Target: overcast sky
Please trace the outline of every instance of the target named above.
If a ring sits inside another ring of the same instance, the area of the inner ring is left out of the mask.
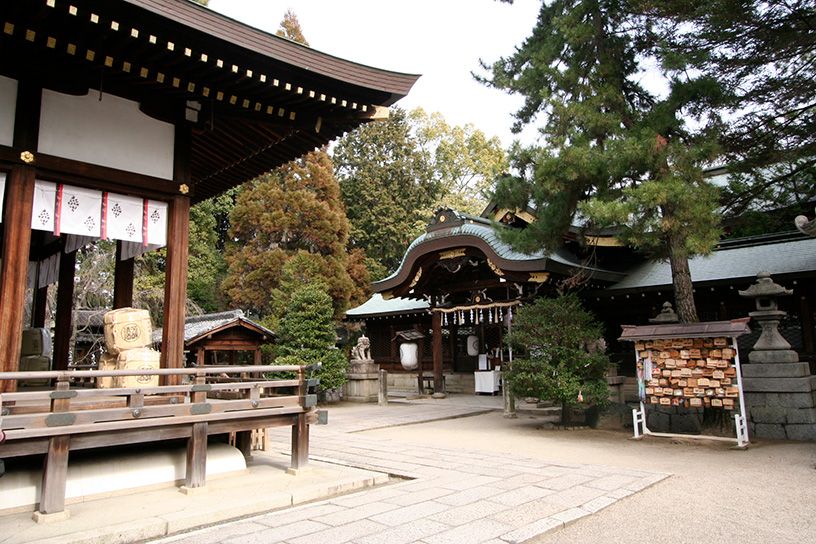
[[[535,23],[540,0],[517,0],[511,5],[494,0],[412,0],[396,2],[387,0],[210,0],[209,8],[268,32],[276,32],[287,8],[294,11],[312,48],[353,61],[380,68],[423,75],[408,96],[397,104],[407,109],[418,107],[442,113],[449,122],[460,125],[472,123],[490,136],[498,136],[506,147],[517,137],[511,134],[512,114],[521,103],[521,99],[484,86],[474,80],[470,72],[479,71],[479,58],[491,62],[509,54],[528,36]],[[524,133],[523,140],[530,142],[533,130]]]

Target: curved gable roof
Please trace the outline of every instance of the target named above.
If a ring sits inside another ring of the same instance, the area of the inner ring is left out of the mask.
[[[409,279],[415,264],[420,257],[443,250],[464,247],[472,247],[481,251],[499,268],[509,271],[528,272],[551,271],[562,273],[567,273],[575,269],[589,270],[598,279],[609,281],[618,281],[624,278],[623,274],[582,264],[578,258],[563,248],[553,252],[538,251],[533,253],[525,253],[514,250],[509,244],[501,240],[491,224],[483,219],[456,214],[461,221],[447,228],[440,228],[438,223],[432,224],[428,231],[415,239],[408,248],[398,269],[388,277],[373,283],[374,291],[381,292],[393,289]]]

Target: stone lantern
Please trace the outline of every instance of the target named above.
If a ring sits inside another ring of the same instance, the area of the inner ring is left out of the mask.
[[[787,313],[778,309],[777,297],[790,295],[794,292],[775,283],[768,272],[759,272],[757,276],[757,281],[747,289],[739,292],[740,296],[755,299],[756,311],[748,313],[750,317],[760,325],[762,332],[749,355],[749,363],[795,363],[799,361],[797,352],[791,349],[790,345],[779,332],[778,327],[780,321]]]

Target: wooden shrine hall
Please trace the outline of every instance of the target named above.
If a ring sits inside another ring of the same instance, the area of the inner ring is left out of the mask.
[[[503,339],[514,310],[520,304],[535,297],[554,293],[557,282],[580,274],[591,277],[593,284],[604,287],[622,279],[624,275],[614,270],[591,266],[580,256],[566,248],[553,252],[520,253],[500,238],[490,218],[464,214],[448,209],[440,209],[432,218],[425,233],[416,238],[408,248],[398,269],[390,276],[373,284],[374,291],[380,294],[362,306],[345,312],[347,320],[364,320],[372,345],[372,358],[387,370],[399,370],[400,361],[396,344],[397,331],[416,329],[424,333],[423,345],[419,347],[420,369],[429,354],[432,367],[435,394],[444,391],[443,374],[448,373],[468,373],[491,372],[510,356]]]
[[[26,0],[0,3],[0,203],[2,207],[2,259],[0,287],[0,372],[18,370],[23,327],[44,327],[46,287],[56,281],[58,286],[53,361],[54,370],[67,370],[76,250],[98,239],[117,240],[113,308],[131,306],[135,255],[163,246],[167,248],[165,298],[161,356],[162,370],[184,367],[184,331],[190,206],[238,185],[321,146],[361,124],[387,117],[387,107],[406,95],[418,77],[359,65],[266,33],[223,16],[187,0]],[[33,286],[31,322],[23,322],[29,284]],[[0,381],[0,392],[16,389],[15,380]],[[164,383],[173,386],[179,374],[163,374]]]

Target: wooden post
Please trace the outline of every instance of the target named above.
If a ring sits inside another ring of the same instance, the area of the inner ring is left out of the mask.
[[[808,298],[809,290],[805,289],[800,292],[800,324],[802,332],[802,337],[804,352],[809,354],[813,354],[815,349],[814,344],[814,326],[813,313],[810,306]]]
[[[161,368],[184,368],[184,333],[187,283],[188,250],[190,200],[185,196],[176,196],[170,203],[169,210],[167,257],[165,283],[165,299],[161,359]],[[180,375],[167,376],[166,385],[179,385]]]
[[[57,295],[54,345],[53,358],[53,370],[67,370],[70,356],[70,342],[72,334],[72,318],[76,256],[76,251],[68,254],[61,254],[60,260]]]
[[[432,347],[433,361],[434,383],[434,397],[440,398],[446,396],[443,390],[443,362],[442,339],[442,317],[441,312],[435,311],[432,314]]]
[[[295,415],[295,423],[292,426],[291,451],[291,463],[290,472],[296,474],[298,470],[305,467],[308,462],[309,448],[309,428],[306,418],[306,412]],[[299,381],[298,394],[300,396],[303,409],[306,410],[304,405],[307,392],[307,385],[305,377],[304,368],[298,369],[298,377]]]
[[[115,259],[115,271],[114,284],[113,307],[115,309],[130,307],[133,305],[133,292],[134,264],[135,260],[132,258],[124,260],[121,259],[123,241],[117,241]]]
[[[182,492],[188,493],[192,490],[206,486],[206,471],[207,449],[208,425],[206,421],[192,424],[192,432],[187,445],[186,470],[185,486],[182,488]],[[194,391],[191,395],[191,401],[193,405],[206,403],[206,391]],[[203,386],[206,382],[205,374],[201,373],[196,375],[195,386]]]
[[[70,435],[54,436],[49,439],[48,453],[45,457],[41,490],[41,498],[38,511],[34,516],[35,521],[45,521],[47,516],[64,513],[65,509],[65,497],[70,441]],[[51,400],[51,414],[69,411],[70,397],[66,394],[69,390],[69,382],[61,381],[56,384],[56,397]],[[66,513],[59,517],[68,517]]]
[[[3,332],[0,336],[0,371],[15,371],[19,369],[24,311],[31,235],[31,220],[33,203],[35,172],[33,168],[25,166],[13,167],[7,178],[5,193],[5,207],[7,211],[3,219],[4,228],[0,286],[0,321],[3,327]],[[0,382],[0,392],[16,391],[16,381],[5,380]]]
[[[379,371],[378,405],[383,406],[388,405],[388,400],[387,371],[381,368]]]
[[[36,289],[34,292],[34,298],[32,306],[32,313],[31,326],[35,328],[42,328],[46,326],[46,316],[48,292],[48,286]]]

